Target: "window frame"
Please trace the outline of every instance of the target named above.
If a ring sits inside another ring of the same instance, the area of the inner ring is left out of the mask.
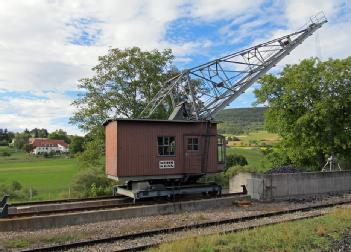
[[[176,156],[176,136],[172,136],[166,135],[164,136],[157,136],[157,156],[164,157]],[[172,152],[168,151],[168,154],[160,154],[160,148],[164,148],[163,149],[162,153],[165,153],[165,149],[166,150],[169,148],[174,150],[173,153],[174,154],[169,154]],[[159,144],[159,138],[162,138],[162,145]],[[165,144],[165,138],[168,138],[168,144]],[[175,139],[174,140],[174,144],[172,146],[171,142],[172,144],[171,138]]]
[[[217,163],[220,164],[225,164],[226,158],[225,138],[223,136],[219,135],[217,135]]]
[[[200,144],[199,137],[187,137],[186,148],[187,151],[194,152],[198,152],[200,149]],[[197,141],[197,143],[194,143],[195,138]],[[193,148],[196,146],[197,146],[197,149]],[[191,140],[191,143],[189,143],[189,140]],[[191,146],[191,148],[188,147]]]

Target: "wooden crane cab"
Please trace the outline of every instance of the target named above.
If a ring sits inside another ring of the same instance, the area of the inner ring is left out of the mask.
[[[216,184],[201,184],[195,182],[201,177],[208,174],[214,174],[223,170],[225,162],[225,146],[224,137],[217,134],[217,123],[206,121],[171,120],[129,119],[113,119],[105,122],[106,142],[106,175],[111,179],[123,181],[126,185],[114,187],[114,193],[128,196],[136,199],[159,196],[171,196],[176,194],[197,193],[221,193],[221,187]]]

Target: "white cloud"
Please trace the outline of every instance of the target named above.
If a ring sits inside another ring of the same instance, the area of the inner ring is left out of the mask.
[[[178,58],[176,62],[190,62],[193,55],[200,53],[204,55],[210,54],[212,48],[224,43],[220,37],[215,41],[204,38],[187,39],[175,41],[168,40],[166,36],[170,22],[183,18],[198,25],[205,24],[210,25],[223,20],[229,23],[219,31],[219,35],[230,39],[229,43],[240,43],[249,36],[261,41],[293,31],[305,23],[309,16],[323,9],[331,21],[320,30],[319,35],[320,50],[324,59],[331,57],[343,57],[351,55],[350,40],[348,33],[351,29],[350,17],[341,20],[338,16],[345,6],[346,2],[334,0],[316,0],[302,1],[298,0],[276,1],[262,9],[263,0],[194,0],[190,1],[156,0],[133,0],[123,1],[99,0],[62,1],[52,0],[25,0],[19,1],[3,0],[0,7],[0,95],[10,91],[30,92],[37,95],[47,95],[47,90],[52,91],[47,99],[31,99],[21,98],[0,100],[0,127],[47,127],[54,130],[58,125],[57,118],[72,116],[72,110],[70,106],[72,98],[63,95],[64,91],[76,89],[78,79],[91,75],[90,69],[97,63],[97,57],[106,53],[109,47],[125,47],[138,46],[144,49],[155,49],[172,48]],[[315,37],[307,40],[281,63],[294,63],[303,58],[316,55]],[[258,29],[267,22],[289,27],[279,31],[266,30],[263,32]],[[72,43],[72,41],[83,41],[81,36],[93,39],[87,46]]]
[[[229,18],[238,18],[241,16],[247,15],[248,12],[254,12],[258,10],[260,6],[260,4],[264,1],[260,0],[244,0],[246,1],[238,0],[215,0],[217,1],[209,0],[199,0],[197,1],[193,1],[190,11],[191,16],[205,20],[211,21],[213,20],[217,20]]]
[[[280,30],[273,33],[272,38],[287,34],[294,31],[308,20],[308,17],[316,14],[320,11],[323,10],[329,22],[325,24],[310,37],[308,38],[300,45],[288,56],[279,63],[280,67],[286,64],[294,64],[299,62],[300,60],[311,57],[318,57],[325,61],[329,58],[344,58],[351,55],[350,38],[347,31],[351,31],[351,20],[349,15],[346,19],[339,19],[339,14],[345,6],[341,1],[289,1],[287,6],[286,13],[289,25],[288,30]],[[293,10],[300,10],[294,12]]]
[[[8,128],[12,130],[22,131],[27,128],[29,129],[36,128],[46,128],[50,132],[60,128],[67,130],[71,134],[82,134],[79,130],[72,126],[67,126],[64,122],[60,123],[56,121],[59,118],[68,118],[73,112],[73,107],[70,106],[72,99],[56,93],[46,93],[47,98],[39,98],[35,99],[31,98],[16,98],[0,99],[0,128]]]
[[[302,0],[288,0],[286,9],[285,13],[289,23],[289,26],[296,29],[306,22],[311,17],[317,14],[318,12],[323,11],[327,16],[331,17],[335,15],[338,11],[341,6],[342,8],[342,1],[334,0],[310,0],[306,1]]]

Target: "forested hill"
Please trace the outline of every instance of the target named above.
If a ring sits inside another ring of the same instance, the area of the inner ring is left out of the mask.
[[[228,134],[241,134],[246,133],[252,131],[262,130],[264,122],[264,112],[266,108],[260,107],[255,108],[240,108],[226,109],[217,114],[215,119],[221,122],[218,127],[218,132],[221,134],[227,133]]]

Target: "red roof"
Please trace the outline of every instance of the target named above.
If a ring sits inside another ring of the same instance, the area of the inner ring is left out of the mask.
[[[64,146],[66,148],[68,148],[68,144],[64,142],[64,140],[45,139],[40,138],[38,139],[32,139],[34,140],[30,143],[32,144],[33,148],[40,147],[47,147],[47,145],[50,145],[57,146],[58,144]]]

